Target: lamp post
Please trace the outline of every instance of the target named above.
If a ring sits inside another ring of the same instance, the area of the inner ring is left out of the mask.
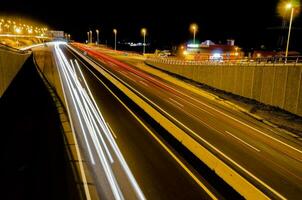
[[[117,33],[117,29],[113,29],[114,37],[115,42],[114,47],[115,52],[116,50],[116,43]]]
[[[89,31],[90,35],[90,43],[92,43],[92,31],[91,30]]]
[[[195,38],[198,27],[197,24],[191,24],[190,28],[193,33],[193,44],[195,44]]]
[[[97,28],[96,32],[97,36],[97,44],[99,44],[99,30]]]
[[[141,31],[141,32],[143,36],[143,54],[145,54],[145,50],[146,42],[145,40],[147,31],[146,28],[142,28]]]
[[[90,35],[88,31],[87,33],[87,43],[89,43],[90,39]]]
[[[290,23],[289,26],[288,35],[286,48],[285,57],[285,62],[287,61],[288,53],[290,39],[291,31],[293,17],[294,9],[293,5],[290,3],[289,2],[286,6],[286,9],[291,9]]]

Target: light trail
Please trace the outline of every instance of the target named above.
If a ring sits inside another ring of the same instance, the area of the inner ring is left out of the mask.
[[[84,144],[87,148],[91,163],[98,168],[97,163],[93,156],[97,157],[101,165],[106,178],[109,184],[112,194],[115,199],[122,199],[129,198],[124,196],[120,187],[119,181],[124,181],[125,178],[116,176],[114,172],[117,168],[112,168],[117,166],[122,169],[123,175],[128,179],[129,183],[127,190],[131,188],[136,196],[137,199],[146,199],[128,166],[113,137],[111,132],[106,123],[94,99],[84,76],[76,59],[69,62],[60,47],[60,43],[55,43],[55,54],[59,61],[58,71],[63,79],[63,87],[66,86],[65,93],[68,93],[67,98],[73,103],[69,105],[76,111],[70,115],[71,119],[72,120],[80,125],[80,130],[76,131],[77,135],[82,134],[85,142]],[[92,153],[96,151],[96,155]],[[104,186],[104,183],[99,184]],[[92,141],[91,145],[89,141]]]
[[[277,191],[263,181],[244,167],[242,166],[230,157],[217,148],[190,128],[188,126],[181,122],[173,116],[167,111],[156,103],[151,100],[143,94],[116,75],[108,70],[104,69],[103,65],[97,64],[86,57],[81,55],[84,59],[88,62],[96,69],[96,67],[100,67],[108,73],[117,80],[126,86],[141,97],[148,103],[158,110],[163,113],[170,119],[171,119],[181,126],[186,130],[193,136],[202,142],[215,151],[227,160],[233,164],[239,169],[241,170],[249,176],[267,189],[279,198],[282,199],[287,199],[283,196]],[[92,56],[101,57],[103,58],[106,57],[86,48],[83,49],[87,51],[87,52],[91,52]],[[165,88],[169,89],[175,93],[177,94],[179,91],[165,84]],[[129,68],[130,72],[134,70],[126,66],[126,64],[115,61],[122,67],[123,67]],[[152,77],[148,77],[154,82],[158,83],[159,87],[160,85],[164,85],[157,80]],[[75,51],[77,51],[73,48],[70,48]],[[207,105],[207,107],[213,108],[211,107]],[[184,94],[182,94],[186,96],[188,95]],[[227,116],[229,115],[225,114],[223,114]],[[144,73],[138,72],[142,74]],[[191,98],[193,97],[187,96]],[[195,100],[197,99],[192,98]],[[203,102],[200,103],[204,104]]]

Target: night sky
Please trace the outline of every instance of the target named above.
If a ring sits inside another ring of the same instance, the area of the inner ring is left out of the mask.
[[[245,48],[259,48],[262,44],[268,49],[273,49],[277,47],[277,41],[279,33],[274,27],[282,26],[282,21],[277,12],[277,5],[280,0],[232,0],[228,1],[222,0],[206,0],[188,1],[182,0],[180,4],[175,1],[153,0],[130,1],[128,0],[120,1],[88,0],[84,1],[74,0],[75,1],[59,0],[38,1],[32,0],[1,0],[0,14],[5,15],[14,15],[25,16],[42,22],[46,24],[52,29],[63,30],[71,34],[73,39],[80,41],[86,40],[88,30],[100,29],[100,36],[103,43],[106,39],[109,45],[113,40],[112,28],[118,28],[118,40],[141,40],[140,28],[145,27],[148,29],[148,39],[155,47],[162,47],[166,45],[173,45],[184,42],[193,36],[189,31],[189,23],[196,22],[199,26],[199,31],[196,38],[202,41],[208,39],[212,40],[217,43],[225,43],[226,38],[234,38],[239,45]],[[292,44],[294,49],[301,50],[302,45],[302,13],[294,19],[293,26],[297,28],[293,31]]]

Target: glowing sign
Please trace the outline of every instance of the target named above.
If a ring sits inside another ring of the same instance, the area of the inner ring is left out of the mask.
[[[188,44],[187,47],[192,48],[198,48],[199,46],[199,44]]]

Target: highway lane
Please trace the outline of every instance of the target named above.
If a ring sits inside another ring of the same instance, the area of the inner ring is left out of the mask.
[[[251,179],[246,172],[248,172],[259,180],[253,182],[266,190],[271,192],[273,197],[286,198],[296,198],[302,195],[302,166],[301,147],[300,143],[280,136],[277,130],[273,130],[255,120],[242,115],[242,114],[221,106],[217,103],[208,99],[172,84],[151,76],[132,67],[93,50],[90,54],[97,59],[100,64],[127,84],[149,99],[155,104],[164,110],[181,126],[190,134],[210,149],[220,157],[227,163],[237,169],[241,173]],[[208,143],[219,149],[222,154],[216,152],[208,146]],[[89,53],[92,49],[84,49]],[[237,163],[240,167],[238,169]]]
[[[119,150],[126,161],[133,176],[144,196],[148,199],[198,199],[223,198],[216,189],[211,186],[168,144],[161,138],[156,129],[141,117],[139,112],[134,111],[128,107],[127,103],[116,94],[117,93],[100,75],[94,75],[89,66],[87,66],[77,57],[61,45],[62,53],[66,57],[66,61],[70,63],[71,73],[75,73],[85,91],[89,91],[95,102],[102,116],[99,120],[103,121],[107,125],[109,132],[116,143]],[[105,176],[103,164],[97,161],[98,154],[97,149],[98,145],[102,145],[102,149],[106,154],[106,150],[102,144],[94,145],[93,137],[90,137],[81,131],[79,120],[75,119],[76,111],[70,110],[76,132],[84,152],[86,152],[86,157],[90,158],[91,165],[90,166],[99,188],[102,188],[108,181]],[[114,161],[111,167],[117,184],[122,196],[127,199],[140,198],[130,186],[132,185],[123,171],[123,167],[116,165]],[[106,136],[104,140],[109,152],[113,160],[118,160],[114,154],[109,140]],[[107,188],[100,191],[101,197],[110,198],[114,197],[110,192],[111,188]],[[68,100],[69,93],[66,88],[65,92]],[[101,134],[106,134],[102,130],[100,130]],[[89,119],[93,122],[93,116]],[[230,198],[235,197],[233,196],[225,196]],[[88,106],[83,109],[90,109]]]

